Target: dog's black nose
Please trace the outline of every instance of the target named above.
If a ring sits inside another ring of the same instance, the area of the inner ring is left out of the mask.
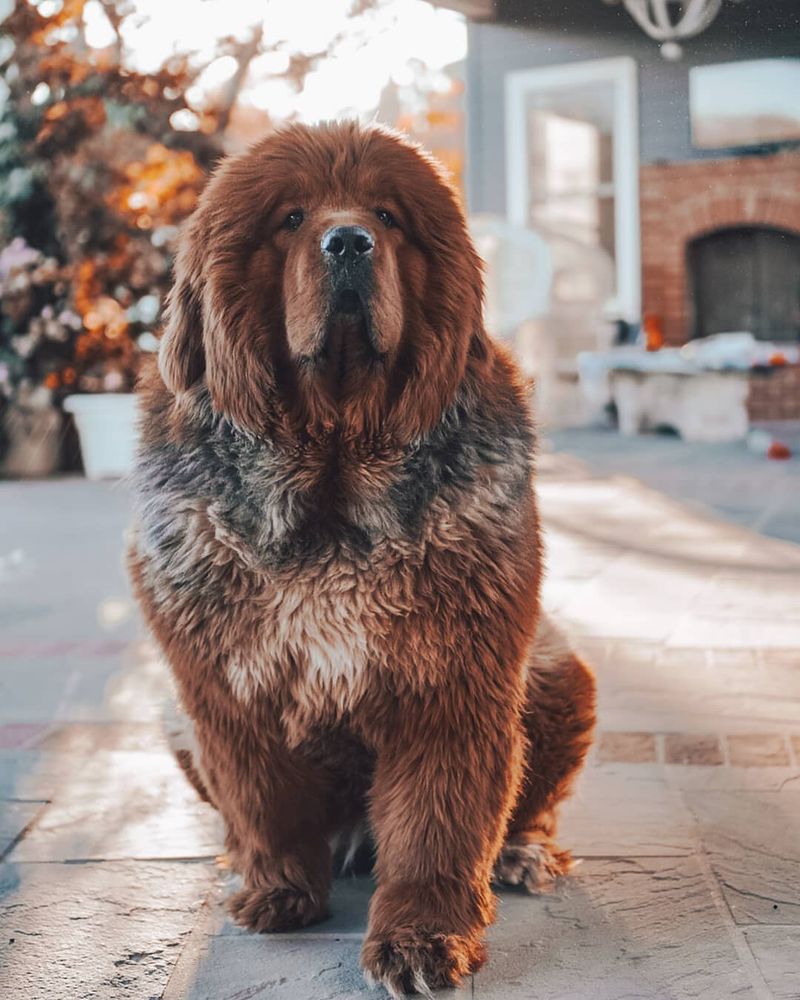
[[[341,263],[356,261],[370,254],[374,247],[374,239],[370,232],[361,226],[338,226],[330,229],[323,236],[321,243],[321,248],[326,257]]]

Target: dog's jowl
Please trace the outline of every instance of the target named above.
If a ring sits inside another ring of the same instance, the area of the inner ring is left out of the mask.
[[[484,962],[484,930],[494,917],[493,879],[538,890],[570,868],[570,855],[553,844],[557,809],[588,749],[594,717],[593,677],[539,610],[541,557],[533,481],[533,433],[525,387],[513,362],[483,329],[481,269],[457,198],[432,160],[397,135],[378,128],[338,125],[285,128],[221,166],[184,233],[157,365],[142,379],[143,435],[136,476],[136,517],[129,562],[139,601],[173,671],[192,737],[178,752],[188,777],[226,820],[228,854],[243,883],[229,903],[236,921],[259,932],[301,927],[327,917],[334,844],[349,844],[363,829],[374,842],[376,887],[361,959],[366,975],[396,994],[456,984]]]

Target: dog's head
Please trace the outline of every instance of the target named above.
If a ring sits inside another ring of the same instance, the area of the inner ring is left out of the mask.
[[[211,180],[181,242],[159,360],[163,380],[176,395],[205,377],[215,409],[252,434],[268,434],[279,416],[307,429],[336,426],[409,440],[433,426],[452,400],[470,354],[483,355],[481,270],[457,198],[433,161],[398,135],[385,129],[348,123],[282,128],[244,154],[228,160]]]

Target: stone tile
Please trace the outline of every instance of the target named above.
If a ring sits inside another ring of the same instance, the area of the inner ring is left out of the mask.
[[[742,734],[730,735],[727,739],[731,765],[744,767],[755,766],[787,766],[790,762],[785,740],[781,734]]]
[[[590,996],[594,1000],[658,1000],[697,997],[712,1000],[756,997],[712,899],[702,871],[693,858],[670,859],[588,861],[554,894],[535,898],[509,893],[502,894],[497,924],[490,930],[490,958],[487,968],[476,975],[474,995],[479,1000],[572,1000]]]
[[[800,994],[800,927],[785,927],[751,926],[742,930],[761,973],[775,1000],[797,1000]]]
[[[734,728],[741,719],[751,719],[745,730],[752,731],[756,719],[760,728],[769,729],[774,725],[786,731],[800,715],[800,670],[785,660],[759,659],[753,649],[708,652],[702,649],[665,647],[648,661],[637,650],[631,651],[626,640],[615,643],[612,654],[598,669],[601,715],[604,730],[625,729],[632,731],[701,731],[700,716],[707,717],[706,732],[719,731],[721,719],[731,720],[724,728]],[[622,713],[628,713],[625,722],[617,722]]]
[[[668,641],[670,646],[681,647],[713,646],[721,648],[757,647],[784,647],[792,645],[800,646],[800,620],[793,619],[775,620],[741,618],[735,620],[690,614],[671,630]],[[793,582],[797,587],[796,576]]]
[[[679,733],[666,733],[664,737],[664,744],[665,760],[667,764],[692,765],[722,765],[724,761],[722,751],[718,737],[710,735]]]
[[[0,726],[0,749],[21,749],[37,741],[49,728],[49,723],[8,723]]]
[[[112,751],[168,751],[168,745],[162,725],[152,723],[109,722],[70,723],[54,727],[47,735],[36,743],[36,750],[64,753],[93,754],[101,750]]]
[[[575,794],[562,807],[558,838],[559,843],[580,858],[673,856],[693,853],[695,843],[693,819],[683,802],[664,780],[661,767],[654,765],[618,765],[592,766],[586,768],[577,782]]]
[[[597,747],[597,758],[602,763],[648,763],[655,762],[657,758],[655,737],[652,733],[638,732],[600,732]]]
[[[796,670],[800,664],[800,654],[797,649],[789,647],[785,649],[774,649],[759,651],[757,655],[760,663],[765,667],[787,668],[790,670]]]
[[[15,848],[10,857],[15,861],[103,860],[134,858],[192,858],[213,856],[223,848],[220,817],[209,805],[200,802],[170,753],[123,752],[99,752],[89,759],[79,758],[84,764],[63,778],[46,813],[30,834]]]
[[[46,806],[46,802],[26,801],[0,801],[0,859],[4,856],[6,852],[25,828]]]
[[[664,771],[669,785],[677,789],[719,791],[780,792],[785,795],[792,794],[800,794],[800,767],[750,767],[746,768],[711,766],[700,765],[692,767],[677,765],[666,765]]]
[[[52,797],[57,787],[62,783],[64,776],[80,766],[81,761],[77,758],[65,757],[28,750],[16,750],[12,751],[0,751],[0,799],[17,799],[48,800]]]
[[[791,743],[797,763],[800,764],[800,735],[791,735]]]
[[[787,716],[787,709],[793,702],[800,705],[800,678],[796,653],[793,663],[781,653],[743,648],[696,650],[666,648],[648,677],[638,678],[642,687],[672,690],[692,700],[683,705],[683,712],[695,712],[698,700],[705,709],[717,715],[729,715],[732,707],[747,705],[747,710],[739,713],[743,716]]]
[[[715,578],[714,586],[707,589],[697,603],[696,607],[698,614],[710,617],[730,619],[743,615],[748,618],[757,619],[765,618],[769,620],[793,616],[796,611],[796,600],[793,600],[792,589],[780,575],[746,572],[737,574],[720,574]]]
[[[683,791],[683,796],[696,819],[699,836],[735,921],[739,924],[800,924],[800,799],[796,794],[710,791]]]
[[[72,865],[0,865],[0,964],[6,996],[38,1000],[90,1000],[152,1000],[161,996],[184,941],[192,927],[213,878],[213,867],[200,864],[116,864]]]
[[[88,657],[77,642],[71,652],[63,654],[0,657],[0,722],[21,719],[44,722],[113,721],[157,722],[170,689],[168,672],[150,641],[132,641],[125,644],[123,652]],[[53,627],[57,636],[62,626],[41,623],[35,619],[28,627],[46,632]],[[97,627],[93,621],[84,622],[85,634],[91,634]]]
[[[769,718],[745,711],[746,702],[729,703],[734,699],[728,699],[727,711],[717,711],[716,706],[697,701],[681,709],[679,690],[668,694],[644,690],[623,696],[605,689],[601,679],[598,691],[599,718],[604,729],[619,731],[649,731],[654,733],[679,732],[706,734],[713,732],[752,732],[756,720],[760,731],[785,733],[788,723],[786,717],[787,712],[796,710],[791,702],[776,714],[778,718]],[[687,691],[682,697],[691,699],[694,693]]]
[[[376,1000],[382,995],[366,985],[359,967],[360,941],[351,939],[321,938],[300,939],[292,935],[244,935],[240,937],[207,937],[197,951],[195,971],[177,993],[168,988],[163,1000],[243,1000],[257,997],[272,1000],[349,1000],[372,997]]]
[[[737,678],[749,678],[755,683],[757,678],[752,675],[760,673],[757,669],[758,651],[753,649],[710,649],[705,652],[715,668],[730,677],[731,671],[737,671]],[[763,677],[758,678],[763,684]]]

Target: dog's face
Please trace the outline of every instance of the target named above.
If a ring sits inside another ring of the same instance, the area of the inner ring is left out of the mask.
[[[456,197],[431,160],[393,132],[348,123],[314,128],[295,126],[278,131],[246,153],[227,162],[210,183],[183,238],[160,356],[161,375],[176,394],[205,377],[215,408],[253,434],[268,434],[281,419],[309,429],[334,426],[410,439],[433,425],[450,402],[464,373],[469,349],[479,356],[482,342],[480,268]]]
[[[271,221],[272,238],[264,253],[270,257],[270,265],[281,273],[286,341],[289,357],[315,377],[334,398],[347,398],[378,375],[396,359],[404,330],[405,302],[421,295],[425,270],[424,256],[404,234],[401,211],[378,182],[373,190],[353,190],[350,196],[334,197],[330,189],[318,184],[286,192]]]

